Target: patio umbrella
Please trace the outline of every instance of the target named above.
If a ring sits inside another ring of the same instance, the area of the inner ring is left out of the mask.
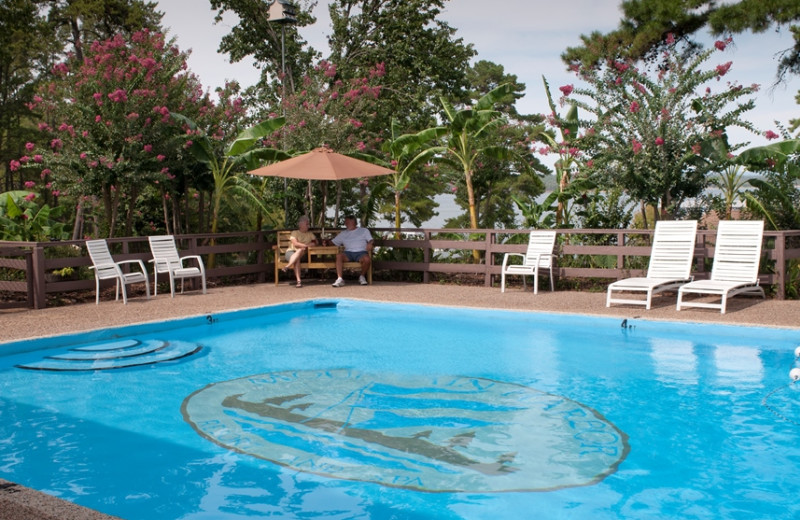
[[[358,159],[352,158],[335,152],[325,147],[315,149],[302,155],[250,171],[251,175],[281,177],[297,179],[320,180],[338,180],[386,175],[392,173],[393,170]]]
[[[281,177],[285,178],[327,181],[331,180],[336,181],[341,180],[386,175],[393,173],[391,169],[337,153],[326,147],[321,147],[299,156],[252,170],[247,173],[252,175]]]

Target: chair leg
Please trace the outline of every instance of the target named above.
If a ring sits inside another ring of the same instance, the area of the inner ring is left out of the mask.
[[[123,301],[124,305],[127,305],[127,296],[126,285],[124,281],[123,281],[121,285],[122,285],[121,289],[122,291]]]
[[[154,270],[154,297],[157,297],[157,274],[158,274],[157,270],[158,269]]]
[[[98,277],[96,277],[96,305],[99,305],[99,299],[100,281]]]
[[[538,294],[538,286],[539,276],[538,269],[539,271],[538,265],[537,265],[534,270],[533,276],[534,280],[534,295]]]
[[[118,277],[115,282],[115,301],[118,301],[119,297],[120,285],[120,281]],[[123,288],[124,286],[124,281],[123,283]]]
[[[149,281],[147,276],[145,272],[144,280],[146,288],[146,296],[149,301],[150,298],[150,294]]]
[[[501,274],[501,293],[504,293],[505,291],[506,278],[506,274],[507,273],[503,272]]]
[[[553,275],[552,264],[549,269],[549,278],[550,282],[551,292],[554,292],[554,284]]]

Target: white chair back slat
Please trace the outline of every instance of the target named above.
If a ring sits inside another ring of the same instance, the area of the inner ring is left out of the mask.
[[[658,221],[655,228],[653,243],[647,277],[657,279],[688,279],[691,275],[696,239],[697,221]]]
[[[711,275],[711,280],[718,281],[752,283],[756,283],[758,279],[758,271],[760,262],[764,225],[763,221],[720,221],[718,230]]]
[[[552,254],[555,246],[556,236],[556,231],[532,231],[529,236],[529,241],[526,253],[524,265],[533,266],[538,262],[539,267],[549,268],[552,261]]]

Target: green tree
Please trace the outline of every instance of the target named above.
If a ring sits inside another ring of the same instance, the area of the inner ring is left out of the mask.
[[[127,38],[144,29],[156,32],[162,30],[160,25],[163,14],[156,10],[157,3],[139,0],[34,0],[39,4],[49,23],[56,33],[58,42],[68,42],[77,61],[82,63],[84,56],[84,47],[94,41],[103,41],[114,37],[119,34]]]
[[[248,170],[257,168],[262,162],[282,160],[291,157],[287,153],[273,148],[260,146],[263,138],[272,135],[285,124],[285,118],[279,117],[265,121],[242,131],[226,147],[220,157],[217,152],[217,146],[213,138],[199,130],[193,121],[178,114],[172,114],[173,118],[181,122],[188,130],[191,139],[188,143],[191,151],[200,162],[207,166],[213,178],[214,186],[212,202],[211,233],[216,235],[218,228],[220,211],[225,198],[233,193],[242,195],[253,205],[268,214],[269,209],[264,206],[254,185],[250,184],[243,175]],[[213,267],[214,259],[212,255],[209,259],[209,265]]]
[[[718,81],[731,68],[731,61],[704,70],[703,66],[713,53],[725,50],[726,42],[719,42],[716,47],[701,53],[686,62],[678,52],[665,53],[663,62],[649,75],[647,69],[638,69],[630,62],[611,60],[600,68],[581,69],[581,78],[589,84],[589,88],[576,88],[570,102],[592,116],[581,125],[588,129],[583,136],[581,147],[593,156],[591,172],[598,176],[598,185],[623,187],[633,200],[659,208],[660,217],[674,216],[686,199],[700,194],[708,183],[708,174],[724,166],[728,159],[719,151],[736,150],[728,146],[726,132],[729,127],[736,126],[755,132],[753,126],[741,116],[755,105],[752,99],[746,100],[758,87],[729,84],[717,93],[706,83]]]
[[[400,135],[399,123],[393,119],[391,129],[391,137],[384,142],[383,149],[390,157],[390,165],[394,171],[387,182],[394,196],[394,220],[397,236],[399,240],[402,217],[401,196],[411,183],[412,175],[416,175],[419,171],[429,163],[435,153],[435,149],[425,148],[431,141],[444,135],[446,130],[442,128],[432,128],[413,134]]]
[[[282,99],[285,85],[287,94],[293,93],[300,78],[307,74],[312,65],[320,56],[319,52],[311,48],[307,48],[307,42],[300,37],[298,28],[313,24],[316,20],[311,14],[311,10],[317,5],[317,1],[307,0],[293,1],[294,11],[294,22],[270,20],[270,4],[278,0],[210,0],[211,9],[218,11],[215,20],[220,23],[226,14],[231,13],[236,16],[237,20],[230,33],[222,37],[218,52],[228,54],[232,62],[238,62],[249,57],[261,71],[260,83],[248,92],[257,104],[267,113]]]
[[[437,98],[443,95],[459,100],[464,100],[467,89],[466,73],[469,61],[475,54],[471,45],[465,44],[461,38],[455,38],[456,30],[438,17],[447,0],[333,0],[329,7],[333,31],[330,38],[331,54],[330,60],[338,65],[338,77],[345,78],[363,77],[378,63],[382,63],[386,73],[384,84],[392,87],[382,94],[373,124],[375,131],[389,129],[391,118],[397,118],[401,126],[411,131],[429,126],[436,110]]]
[[[751,171],[761,173],[760,177],[748,181],[755,189],[744,194],[748,210],[758,216],[765,218],[771,228],[775,230],[800,228],[800,139],[790,138],[773,144],[750,148],[742,152],[736,159],[738,163],[744,165]]]
[[[684,40],[691,47],[697,48],[698,44],[693,38],[701,29],[708,28],[716,36],[746,32],[761,33],[771,28],[789,28],[795,39],[795,45],[784,52],[778,66],[778,76],[782,77],[787,73],[800,74],[800,15],[800,4],[795,0],[777,0],[766,2],[759,0],[739,0],[721,3],[715,0],[625,0],[621,2],[623,16],[618,28],[607,34],[597,32],[581,36],[582,46],[569,48],[562,54],[562,60],[569,65],[586,67],[597,65],[609,58],[635,61],[641,58],[656,58],[661,51],[665,50],[665,41],[669,33],[677,39]]]
[[[14,175],[8,166],[11,160],[20,157],[25,142],[32,139],[35,132],[26,123],[35,116],[30,110],[29,105],[33,99],[38,79],[45,73],[50,56],[59,48],[52,38],[48,27],[42,18],[38,16],[35,3],[31,0],[6,0],[0,3],[0,164],[5,165],[4,185],[6,190],[21,188],[25,180],[22,169],[17,170],[19,176],[15,183]]]
[[[508,85],[510,92],[496,102],[494,106],[507,122],[482,137],[482,147],[506,148],[508,152],[502,157],[485,156],[476,162],[472,179],[478,216],[478,225],[483,228],[512,227],[516,226],[516,214],[513,206],[507,203],[512,194],[533,200],[544,191],[544,186],[537,172],[543,175],[549,173],[548,168],[540,162],[533,152],[532,144],[544,129],[542,114],[524,115],[517,112],[516,101],[525,95],[525,85],[517,80],[516,75],[506,73],[503,66],[482,59],[469,69],[467,75],[472,90],[469,98],[475,100],[503,85]],[[466,209],[468,205],[467,190],[456,190],[456,202]],[[468,225],[466,218],[461,218],[447,224]]]

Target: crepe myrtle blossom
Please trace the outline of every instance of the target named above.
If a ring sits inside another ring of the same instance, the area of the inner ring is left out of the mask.
[[[717,80],[718,78],[718,82],[722,76],[723,76],[730,70],[732,63],[730,60],[729,62],[717,66],[716,69],[718,75]]]
[[[637,154],[641,152],[643,146],[642,143],[635,139],[632,139],[631,141],[634,154]]]
[[[767,130],[764,135],[766,139],[771,140],[777,139],[781,136],[775,132],[771,130]]]
[[[24,187],[28,189],[31,189],[35,187],[36,185],[37,184],[33,181],[27,181],[24,183]]]
[[[660,146],[664,145],[665,142],[663,138],[661,137],[657,137],[655,140],[655,142],[656,146]]]
[[[35,148],[35,144],[32,142],[27,142],[25,145],[26,152],[27,151],[31,151]]]
[[[569,96],[573,91],[575,87],[571,84],[560,86],[559,89],[565,97]]]

